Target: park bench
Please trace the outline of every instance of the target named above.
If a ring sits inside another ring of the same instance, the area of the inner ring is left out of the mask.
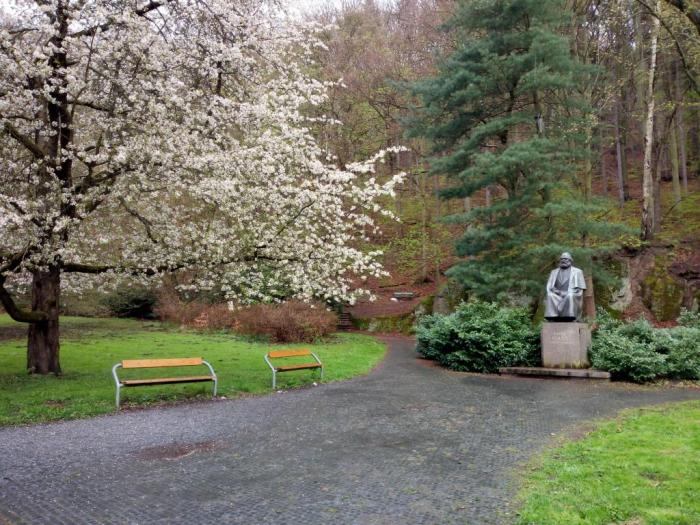
[[[415,297],[415,293],[413,292],[393,292],[393,297],[398,300],[407,300],[411,299]]]
[[[217,377],[210,363],[204,360],[200,356],[195,358],[140,359],[136,360],[124,360],[120,363],[115,364],[112,371],[116,386],[116,405],[118,410],[120,406],[120,392],[122,387],[130,387],[156,385],[184,383],[201,382],[214,381],[213,393],[213,397],[216,397],[218,381]],[[124,380],[119,378],[117,374],[117,368],[130,369],[159,368],[184,367],[187,366],[207,366],[211,375],[163,377],[157,378],[130,379]]]
[[[286,350],[272,351],[266,354],[264,359],[272,371],[272,389],[276,389],[276,374],[280,372],[284,372],[308,369],[320,368],[320,379],[323,379],[323,365],[316,354],[307,349],[302,349],[298,350]],[[278,366],[271,361],[274,359],[282,359],[301,356],[312,356],[315,360],[315,362],[296,363],[283,366]]]

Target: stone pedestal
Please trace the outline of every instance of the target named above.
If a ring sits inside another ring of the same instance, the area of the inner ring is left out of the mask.
[[[548,368],[586,368],[590,366],[588,359],[588,351],[591,341],[591,334],[590,329],[586,323],[570,322],[545,322],[542,326],[541,336],[542,358],[542,366]]]

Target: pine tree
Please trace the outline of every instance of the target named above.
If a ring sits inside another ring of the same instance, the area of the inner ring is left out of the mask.
[[[453,31],[460,43],[453,54],[443,59],[438,74],[411,87],[424,104],[409,125],[409,135],[428,138],[433,146],[432,173],[447,176],[452,184],[440,194],[447,199],[471,199],[472,205],[487,193],[480,204],[463,213],[451,215],[448,220],[468,226],[455,245],[461,261],[449,270],[449,274],[475,295],[491,299],[504,299],[519,295],[534,300],[541,294],[545,272],[563,250],[573,252],[577,265],[590,266],[591,257],[616,247],[608,240],[620,230],[595,218],[601,216],[601,206],[577,193],[577,166],[585,157],[585,126],[591,126],[592,112],[574,94],[577,83],[585,82],[591,71],[573,58],[567,39],[557,33],[565,15],[565,3],[559,0],[477,0],[463,2],[446,28]]]

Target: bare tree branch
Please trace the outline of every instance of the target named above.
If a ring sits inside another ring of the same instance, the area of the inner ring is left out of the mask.
[[[12,297],[4,286],[5,280],[4,276],[0,275],[0,303],[11,318],[18,322],[35,323],[47,320],[48,318],[47,314],[42,311],[31,311],[23,309],[17,306]]]
[[[154,236],[152,232],[152,225],[150,221],[144,217],[134,210],[129,207],[124,199],[120,197],[118,200],[127,213],[137,219],[144,227],[147,236],[152,243],[157,244],[158,242]]]
[[[668,4],[677,9],[686,16],[688,20],[692,22],[699,34],[700,34],[700,10],[694,8],[685,0],[663,0]]]
[[[5,121],[4,130],[27,149],[30,151],[35,158],[42,159],[46,157],[46,152],[36,143],[28,137],[19,132],[11,123]]]
[[[700,86],[691,71],[691,68],[689,64],[684,51],[678,39],[666,22],[647,4],[642,0],[635,0],[645,8],[650,15],[658,19],[662,26],[672,39],[682,62],[685,74],[696,93],[700,93]],[[674,6],[674,0],[672,0],[667,2]],[[700,33],[700,26],[696,26],[696,27]],[[700,12],[697,12],[698,16],[700,16]],[[697,20],[700,24],[700,18]]]
[[[114,19],[110,19],[102,24],[101,24],[73,33],[69,36],[74,37],[90,36],[94,35],[99,31],[103,32],[118,24],[118,22]],[[175,0],[151,0],[145,5],[134,12],[137,16],[143,16],[150,12],[170,3]]]

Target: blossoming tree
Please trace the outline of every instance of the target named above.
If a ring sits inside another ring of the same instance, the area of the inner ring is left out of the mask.
[[[400,175],[380,184],[372,174],[381,156],[343,168],[333,166],[311,134],[307,109],[324,101],[327,86],[310,76],[314,47],[319,45],[313,28],[300,28],[277,14],[276,3],[257,0],[149,0],[19,0],[0,14],[0,301],[13,320],[28,323],[28,371],[35,373],[60,373],[58,315],[60,288],[80,281],[80,276],[110,272],[152,276],[179,269],[196,269],[202,287],[215,283],[232,298],[263,300],[282,293],[302,298],[319,297],[353,300],[350,277],[381,274],[377,253],[362,253],[351,241],[374,226],[370,215],[381,211],[376,199],[392,193]],[[12,291],[20,278],[29,280],[31,308],[20,308]]]

